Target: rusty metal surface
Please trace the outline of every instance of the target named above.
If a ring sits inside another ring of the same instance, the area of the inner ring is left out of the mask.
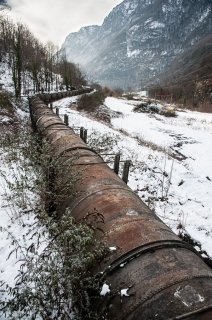
[[[212,305],[209,305],[211,306],[201,308],[188,313],[182,314],[184,315],[179,316],[169,319],[170,320],[184,320],[182,319],[189,320],[211,320],[212,318]]]
[[[64,168],[60,173],[60,177],[66,184],[75,174],[78,178],[74,186],[74,198],[73,190],[67,191],[66,198],[56,204],[58,215],[62,215],[67,207],[76,219],[80,219],[84,217],[95,209],[104,216],[104,234],[99,233],[97,237],[103,237],[109,247],[116,247],[115,251],[98,266],[96,271],[102,271],[105,276],[105,282],[109,285],[113,294],[105,297],[101,297],[97,308],[101,310],[107,306],[108,308],[107,320],[128,320],[197,319],[210,320],[211,310],[207,307],[212,304],[212,271],[190,247],[185,245],[140,199],[104,162],[102,158],[93,151],[70,129],[46,106],[40,98],[31,98],[31,117],[38,131],[49,141],[53,157],[57,159],[59,166]],[[51,101],[76,94],[84,93],[82,89],[66,93],[45,95],[40,95],[44,101]],[[128,289],[129,296],[121,296],[121,289]],[[203,311],[196,313],[197,309]]]
[[[110,288],[113,292],[117,292],[113,298],[108,297],[110,300],[110,315],[111,319],[119,319],[121,312],[121,319],[133,320],[142,319],[167,319],[206,305],[211,303],[211,274],[209,269],[204,268],[204,264],[198,257],[188,250],[181,248],[170,248],[146,253],[133,260],[125,265],[120,264],[120,269],[111,275],[107,276],[107,283],[110,284]],[[204,282],[210,284],[204,287],[199,285],[195,286],[194,280],[200,280],[207,280]],[[121,290],[129,288],[128,293],[131,297],[120,297]],[[196,293],[192,298],[192,292]],[[104,298],[101,303],[105,304]]]
[[[190,277],[189,279],[177,283],[155,294],[154,298],[150,299],[143,304],[138,307],[131,316],[126,317],[127,320],[147,319],[170,320],[184,319],[191,320],[211,320],[211,299],[210,299],[212,292],[211,281],[210,277],[200,275],[199,277],[197,276]],[[163,305],[163,314],[161,314],[161,308]],[[202,301],[203,297],[206,299]]]

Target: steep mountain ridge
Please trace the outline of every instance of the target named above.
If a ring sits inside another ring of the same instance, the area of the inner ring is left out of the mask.
[[[203,0],[125,0],[113,9],[103,22],[102,26],[94,26],[82,28],[79,32],[70,34],[66,39],[62,47],[66,52],[69,59],[80,64],[88,74],[89,78],[111,86],[133,87],[138,86],[142,86],[152,78],[158,75],[166,70],[166,68],[177,55],[182,53],[205,36],[212,33],[212,23],[211,0]]]
[[[181,54],[176,57],[172,62],[165,73],[160,75],[160,79],[154,79],[154,82],[149,86],[150,94],[172,94],[174,100],[187,107],[194,108],[200,111],[208,112],[212,112],[212,35],[206,37]]]
[[[86,51],[87,49],[90,53],[90,50],[92,50],[92,44],[93,40],[97,34],[100,27],[95,25],[91,26],[81,28],[79,32],[72,33],[67,36],[66,41],[66,42],[71,44],[70,47],[65,47],[63,44],[62,49],[63,50],[64,49],[68,58],[71,56],[71,60],[78,62],[76,63],[84,64],[83,61],[85,62],[86,60]],[[78,55],[80,51],[81,55]],[[71,45],[74,43],[74,46]]]
[[[10,7],[7,2],[7,0],[0,0],[0,11],[6,10],[11,8]]]

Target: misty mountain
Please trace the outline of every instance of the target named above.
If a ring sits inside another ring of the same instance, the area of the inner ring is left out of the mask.
[[[6,5],[7,3],[7,1],[5,0],[0,0],[0,5]]]
[[[160,74],[165,72],[170,63],[180,54],[184,52],[206,36],[212,34],[212,23],[211,0],[125,0],[113,9],[103,22],[102,26],[91,26],[82,28],[79,32],[72,33],[68,35],[62,47],[66,52],[68,59],[81,65],[87,73],[89,78],[104,84],[115,87],[120,86],[126,88],[129,86],[134,87],[142,86]]]
[[[208,36],[197,43],[187,50],[182,54],[177,56],[173,61],[169,67],[167,72],[160,76],[160,82],[167,86],[175,84],[186,86],[187,85],[194,80],[198,82],[199,81],[206,81],[211,80],[212,72],[212,35]]]
[[[9,9],[10,9],[10,7],[7,2],[7,0],[0,0],[0,10]]]
[[[154,95],[155,93],[160,94],[172,94],[174,100],[187,107],[194,107],[206,112],[211,112],[212,100],[212,35],[206,37],[181,54],[176,57],[164,73],[160,75],[159,79],[154,79],[153,83],[149,86],[150,94]]]

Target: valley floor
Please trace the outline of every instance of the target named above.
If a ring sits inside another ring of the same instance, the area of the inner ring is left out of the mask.
[[[106,161],[111,160],[111,168],[113,164],[114,154],[120,152],[122,160],[132,160],[132,165],[130,169],[129,185],[156,214],[177,234],[188,235],[196,241],[196,249],[201,251],[203,258],[212,257],[212,147],[212,115],[188,111],[184,112],[177,111],[177,118],[167,118],[158,114],[134,113],[132,108],[140,102],[109,98],[105,99],[105,106],[111,115],[111,123],[107,124],[93,119],[89,114],[76,111],[75,104],[78,97],[72,97],[55,102],[54,107],[58,106],[60,110],[60,115],[63,119],[64,113],[68,113],[70,125],[79,133],[79,127],[84,126],[88,131],[88,144],[100,153],[107,154],[103,156]],[[11,164],[5,161],[5,154],[1,152],[0,157],[1,166],[0,185],[0,213],[1,217],[0,226],[0,280],[13,287],[15,283],[15,277],[19,272],[21,253],[16,251],[8,258],[14,247],[14,241],[18,241],[23,246],[30,246],[35,239],[31,238],[32,233],[31,226],[36,216],[31,211],[27,220],[18,218],[18,208],[10,202],[10,206],[6,200],[5,194],[10,195],[4,176],[13,182],[16,167],[11,171]],[[2,298],[8,297],[3,294]],[[0,316],[0,320],[5,318]]]

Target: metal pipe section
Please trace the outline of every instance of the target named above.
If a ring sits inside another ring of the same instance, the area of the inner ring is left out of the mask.
[[[107,320],[137,320],[198,319],[207,320],[212,319],[212,271],[203,261],[194,248],[179,239],[140,199],[103,161],[103,159],[86,145],[81,138],[75,135],[73,130],[69,128],[47,107],[43,101],[52,101],[65,96],[64,94],[43,95],[30,99],[30,111],[33,124],[36,129],[50,144],[53,157],[57,158],[61,166],[72,162],[71,171],[68,165],[63,177],[64,181],[68,181],[74,171],[80,178],[74,186],[75,196],[73,200],[72,194],[73,189],[61,203],[57,204],[57,210],[60,216],[68,208],[76,219],[84,217],[95,209],[104,216],[104,238],[108,246],[115,248],[111,255],[98,266],[98,272],[104,271],[105,277],[105,282],[109,287],[111,293],[101,297],[95,307],[100,311],[107,307]],[[80,93],[74,91],[72,95]]]

